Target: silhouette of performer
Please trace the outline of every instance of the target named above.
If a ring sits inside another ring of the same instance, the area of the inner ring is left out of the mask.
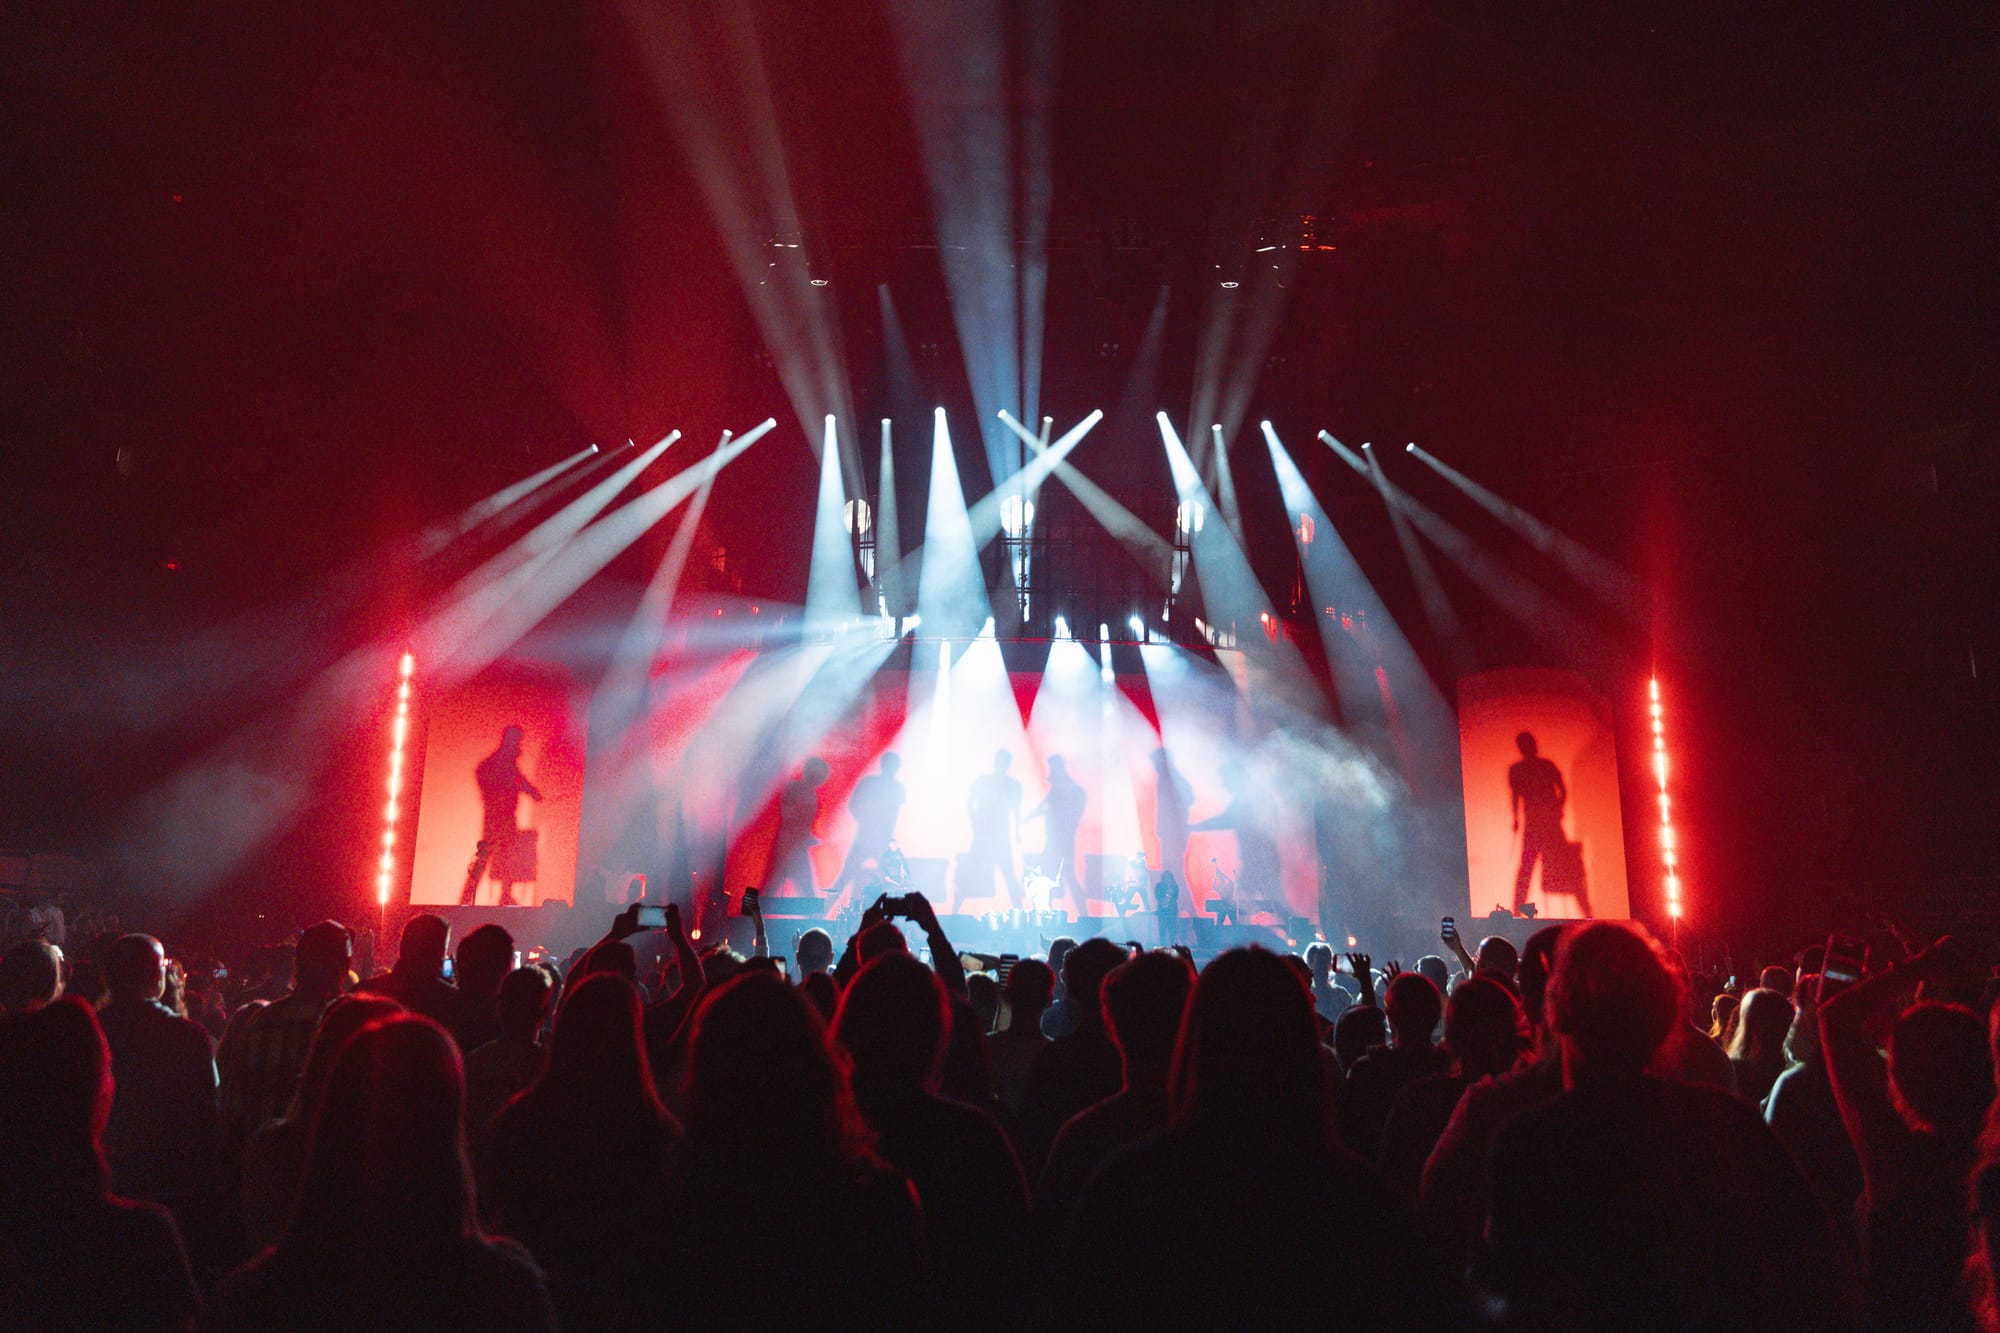
[[[815,833],[819,815],[820,801],[819,790],[830,777],[830,767],[824,759],[814,756],[805,760],[801,776],[785,784],[780,793],[778,827],[764,881],[764,891],[774,896],[804,896],[817,892],[808,851],[820,841]],[[788,885],[793,889],[789,895],[780,894],[781,887]]]
[[[1250,774],[1242,762],[1233,760],[1220,765],[1219,775],[1231,799],[1223,811],[1192,826],[1194,832],[1229,830],[1234,834],[1238,855],[1238,901],[1235,905],[1239,917],[1256,910],[1259,904],[1274,904],[1279,888],[1279,861],[1275,840],[1265,823]]]
[[[1561,822],[1568,792],[1556,764],[1539,756],[1535,736],[1525,731],[1517,735],[1517,746],[1523,758],[1510,766],[1508,772],[1514,832],[1522,835],[1522,853],[1514,889],[1514,910],[1517,917],[1527,901],[1535,864],[1542,863],[1545,894],[1553,857],[1564,851],[1567,838]]]
[[[846,806],[858,826],[834,888],[839,889],[862,874],[869,863],[874,862],[880,869],[882,857],[893,841],[900,810],[906,799],[906,788],[897,778],[901,758],[893,752],[882,755],[878,772],[864,777],[857,783]]]
[[[1013,755],[1004,749],[996,752],[992,769],[973,782],[967,804],[974,835],[964,863],[964,880],[961,893],[971,897],[985,894],[996,872],[1000,875],[1015,906],[1021,905],[1021,885],[1015,866],[1015,838],[1020,821],[1021,783],[1009,775]]]
[[[1044,798],[1025,818],[1044,818],[1043,872],[1054,875],[1062,886],[1068,886],[1080,917],[1084,914],[1083,889],[1076,869],[1078,834],[1087,804],[1087,793],[1068,773],[1065,760],[1058,754],[1047,758],[1048,789]]]
[[[525,735],[520,726],[506,726],[498,748],[476,765],[475,776],[483,807],[482,831],[462,889],[460,905],[472,905],[490,866],[494,880],[501,885],[500,904],[512,903],[515,883],[535,881],[536,869],[531,838],[524,838],[516,823],[519,796],[523,794],[540,803],[543,793],[518,769]]]
[[[1175,767],[1168,751],[1161,747],[1153,752],[1151,758],[1156,777],[1154,799],[1155,834],[1161,857],[1161,877],[1155,887],[1155,909],[1160,917],[1161,943],[1173,942],[1178,928],[1178,903],[1180,886],[1184,879],[1190,832],[1190,812],[1193,794],[1191,786]]]

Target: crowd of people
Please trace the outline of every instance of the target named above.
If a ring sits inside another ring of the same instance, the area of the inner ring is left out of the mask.
[[[805,931],[790,972],[768,954],[760,915],[751,954],[695,946],[672,908],[653,931],[628,907],[595,945],[564,960],[523,958],[501,926],[480,926],[455,943],[442,917],[411,916],[391,968],[376,974],[338,922],[311,924],[247,979],[212,964],[184,969],[148,934],[20,940],[0,960],[0,1326],[25,1329],[477,1329],[947,1325],[1255,1327],[1283,1317],[1359,1329],[2000,1329],[1993,1274],[2000,1263],[2000,1033],[1983,959],[1950,938],[1852,976],[1814,949],[1721,992],[1636,925],[1611,921],[1541,929],[1519,949],[1500,936],[1402,967],[1314,944],[1300,957],[1248,945],[1205,959],[1090,937],[998,970],[955,951],[930,904],[915,894],[876,903],[847,941]]]

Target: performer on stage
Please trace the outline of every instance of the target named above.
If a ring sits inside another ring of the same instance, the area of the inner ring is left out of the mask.
[[[1050,755],[1046,761],[1048,789],[1044,798],[1025,818],[1029,820],[1043,818],[1045,836],[1041,856],[1043,873],[1053,876],[1059,884],[1069,889],[1078,917],[1086,915],[1083,890],[1077,867],[1078,835],[1087,804],[1087,793],[1068,773],[1065,760],[1059,755]]]
[[[991,888],[996,871],[1008,889],[1011,902],[1018,908],[1021,904],[1021,886],[1015,864],[1015,841],[1019,826],[1022,791],[1020,782],[1009,775],[1013,755],[1004,749],[996,752],[992,769],[973,782],[967,804],[973,831],[972,844],[965,858],[961,897],[984,896]]]
[[[519,795],[525,794],[538,803],[542,800],[542,793],[519,769],[525,734],[518,725],[505,728],[498,748],[476,766],[475,775],[483,807],[482,832],[468,869],[461,896],[461,905],[472,905],[489,868],[500,887],[499,903],[514,903],[514,884],[535,881],[537,872],[533,830],[519,830],[516,821]]]
[[[830,767],[824,759],[816,756],[806,759],[801,776],[785,784],[780,793],[778,827],[762,888],[767,896],[807,896],[817,892],[809,852],[819,841],[815,831],[819,819],[820,789],[830,777]],[[789,895],[781,891],[786,885],[792,886]]]
[[[892,751],[881,756],[879,772],[863,777],[856,785],[846,807],[858,826],[834,888],[836,892],[863,875],[871,861],[880,872],[883,855],[893,842],[899,813],[906,799],[906,788],[896,777],[900,767],[900,757]]]

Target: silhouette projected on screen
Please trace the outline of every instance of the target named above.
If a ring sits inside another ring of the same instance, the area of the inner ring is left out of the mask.
[[[1078,835],[1087,804],[1087,792],[1068,773],[1065,760],[1058,754],[1047,758],[1047,792],[1044,798],[1025,818],[1044,819],[1044,835],[1041,870],[1071,892],[1079,916],[1084,914],[1082,887],[1076,868]]]
[[[906,788],[897,776],[900,766],[900,757],[893,752],[882,755],[878,772],[864,777],[857,783],[846,806],[856,825],[856,831],[834,887],[838,889],[866,873],[871,863],[880,873],[883,858],[894,838],[900,811],[906,800]]]
[[[460,900],[462,905],[475,904],[480,886],[488,874],[500,887],[499,904],[515,903],[514,885],[534,882],[537,878],[536,831],[517,828],[518,797],[523,794],[540,803],[543,793],[519,771],[525,733],[520,726],[505,727],[499,747],[476,766],[475,775],[483,807],[482,833],[467,872]]]
[[[1276,911],[1281,888],[1279,859],[1276,841],[1267,823],[1266,804],[1249,769],[1239,760],[1230,759],[1219,766],[1218,774],[1231,799],[1223,811],[1193,825],[1193,832],[1232,831],[1238,852],[1236,907],[1239,914],[1263,909]]]
[[[1536,738],[1525,730],[1516,737],[1522,758],[1510,766],[1508,773],[1513,829],[1523,840],[1514,893],[1514,911],[1518,916],[1526,904],[1536,863],[1542,866],[1542,895],[1569,895],[1579,900],[1578,917],[1587,918],[1591,916],[1580,847],[1568,839],[1562,823],[1568,791],[1557,765],[1539,755]]]
[[[815,833],[819,817],[820,789],[830,777],[830,767],[824,759],[815,756],[806,759],[801,776],[785,784],[780,794],[778,830],[765,876],[764,890],[774,895],[785,896],[783,886],[791,886],[790,896],[804,896],[817,891],[808,851],[820,841]]]
[[[961,865],[961,896],[981,896],[991,888],[995,872],[1002,878],[1014,906],[1020,905],[1020,883],[1015,864],[1015,839],[1020,819],[1021,783],[1009,775],[1012,759],[1010,751],[996,751],[992,769],[973,781],[967,803],[973,832],[971,846]]]

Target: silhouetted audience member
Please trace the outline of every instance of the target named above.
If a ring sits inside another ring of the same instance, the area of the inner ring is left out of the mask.
[[[1720,1045],[1726,1047],[1733,1036],[1740,999],[1736,994],[1723,992],[1714,996],[1711,1006],[1711,1024],[1709,1030],[1710,1037]]]
[[[1832,1090],[1861,1167],[1863,1182],[1860,1228],[1869,1326],[1945,1330],[1971,1328],[1972,1318],[1958,1287],[1967,1249],[1966,1206],[1982,1118],[1993,1100],[1994,1082],[1984,1023],[1968,1009],[1929,1000],[1901,1007],[1920,986],[1976,971],[1975,959],[1953,941],[1944,940],[1896,966],[1877,972],[1830,996],[1819,1007],[1821,1040]],[[1886,1043],[1887,1065],[1876,1053]]]
[[[1056,978],[1050,968],[1039,960],[1025,959],[1013,965],[1003,991],[1008,1021],[1006,1027],[988,1037],[987,1045],[996,1091],[1004,1108],[1016,1118],[1021,1114],[1033,1062],[1049,1044],[1041,1029],[1041,1018],[1053,999]]]
[[[693,1022],[685,1090],[686,1134],[671,1156],[661,1252],[673,1255],[675,1320],[683,1327],[771,1328],[809,1322],[832,1328],[902,1328],[931,1318],[931,1291],[915,1195],[906,1177],[879,1160],[854,1102],[844,1064],[830,1048],[818,1015],[798,993],[774,977],[753,974],[708,992]],[[783,1280],[744,1269],[749,1257],[768,1253],[776,1242],[787,1244]]]
[[[1347,1072],[1337,1111],[1343,1140],[1354,1153],[1372,1161],[1380,1154],[1383,1131],[1397,1095],[1410,1083],[1447,1071],[1451,1058],[1434,1044],[1433,1036],[1443,1012],[1443,999],[1436,986],[1420,974],[1405,971],[1389,982],[1384,1007],[1393,1044],[1368,1050]]]
[[[534,1082],[546,1066],[547,1052],[539,1039],[553,1000],[553,979],[548,970],[536,964],[512,970],[501,983],[496,1001],[497,1035],[465,1054],[468,1131],[476,1136],[511,1098]]]
[[[232,1143],[239,1143],[265,1121],[282,1117],[291,1101],[323,1011],[346,986],[351,937],[344,925],[326,920],[302,931],[296,947],[294,980],[288,993],[245,1020],[239,1033],[226,1032],[221,1051],[221,1092],[225,1129]]]
[[[356,990],[384,995],[400,1003],[406,1010],[435,1021],[450,1031],[459,1010],[460,993],[442,974],[450,943],[450,924],[435,913],[422,913],[410,918],[401,929],[397,960],[389,972],[361,982]]]
[[[1472,1253],[1484,1238],[1488,1208],[1486,1166],[1491,1141],[1501,1124],[1520,1111],[1547,1101],[1563,1090],[1562,1064],[1546,1022],[1545,995],[1556,952],[1567,927],[1547,926],[1531,935],[1522,952],[1518,976],[1523,1012],[1534,1038],[1527,1060],[1509,1073],[1475,1082],[1461,1096],[1444,1131],[1423,1167],[1419,1213],[1427,1235],[1450,1238],[1455,1252]]]
[[[100,1143],[113,1098],[110,1054],[93,1013],[81,1000],[70,997],[0,1018],[0,1324],[10,1328],[156,1330],[184,1328],[200,1306],[197,1290],[172,1217],[160,1206],[113,1197]]]
[[[1128,957],[1124,947],[1101,937],[1084,941],[1068,952],[1062,966],[1063,987],[1073,1017],[1068,1034],[1056,1038],[1035,1058],[1023,1098],[1021,1116],[1025,1150],[1038,1168],[1061,1127],[1076,1113],[1118,1091],[1122,1081],[1119,1055],[1106,1030],[1098,991],[1105,976]],[[1044,1033],[1050,1029],[1045,1015]]]
[[[311,1129],[342,1048],[360,1028],[402,1012],[398,1004],[384,996],[350,995],[334,1000],[324,1012],[310,1048],[305,1067],[284,1118],[265,1122],[246,1142],[242,1156],[240,1192],[244,1235],[254,1250],[260,1250],[276,1242],[289,1224],[305,1172]]]
[[[1338,1066],[1343,1073],[1355,1067],[1369,1050],[1383,1046],[1389,1039],[1388,1023],[1382,1009],[1371,1003],[1360,1003],[1347,1008],[1334,1023],[1332,1049]]]
[[[986,971],[967,975],[967,1003],[978,1023],[976,1031],[983,1035],[993,1031],[997,1022],[1002,994],[1000,983],[995,976]]]
[[[1498,1130],[1489,1153],[1491,1262],[1483,1267],[1483,1282],[1525,1327],[1556,1330],[1849,1327],[1853,1317],[1841,1300],[1833,1238],[1803,1177],[1752,1107],[1720,1090],[1650,1078],[1643,1071],[1678,1019],[1678,992],[1661,952],[1642,928],[1598,921],[1566,935],[1545,1001],[1561,1055],[1565,1091],[1543,1105],[1520,1112]]]
[[[1682,998],[1676,1022],[1646,1071],[1655,1077],[1715,1087],[1725,1091],[1737,1091],[1736,1071],[1724,1050],[1689,1018],[1690,978],[1684,963],[1676,952],[1669,951],[1666,958],[1678,993]]]
[[[59,948],[43,939],[28,939],[17,942],[0,955],[0,1012],[19,1013],[51,1003],[63,993],[63,957]]]
[[[1076,940],[1067,936],[1059,936],[1049,942],[1047,963],[1057,981],[1055,994],[1042,1016],[1042,1026],[1045,1037],[1053,1040],[1074,1030],[1076,1019],[1076,1011],[1068,996],[1064,969],[1070,952],[1078,945]]]
[[[1444,1009],[1444,1050],[1451,1063],[1447,1071],[1413,1080],[1397,1094],[1384,1126],[1379,1163],[1390,1180],[1407,1198],[1416,1199],[1426,1160],[1442,1134],[1466,1088],[1484,1079],[1508,1074],[1530,1048],[1529,1027],[1514,994],[1492,977],[1473,975],[1454,989]]]
[[[1169,1116],[1168,1078],[1187,1000],[1195,985],[1195,970],[1181,954],[1153,950],[1115,968],[1100,987],[1107,1029],[1121,1055],[1123,1083],[1119,1092],[1077,1114],[1059,1132],[1040,1177],[1035,1198],[1037,1227],[1044,1237],[1055,1240],[1064,1234],[1083,1189],[1096,1169],[1116,1151],[1166,1126]]]
[[[794,960],[797,966],[801,983],[811,975],[828,973],[834,964],[835,956],[831,937],[825,930],[815,927],[802,932],[798,937],[794,947]]]
[[[838,1006],[838,991],[829,972],[823,970],[809,973],[798,988],[819,1015],[823,1023],[831,1023]]]
[[[235,1274],[219,1294],[207,1327],[218,1330],[403,1328],[468,1328],[490,1332],[553,1329],[554,1319],[540,1274],[526,1254],[508,1241],[487,1238],[478,1227],[463,1131],[463,1088],[457,1049],[442,1026],[420,1016],[399,1014],[365,1025],[342,1046],[314,1123],[306,1173],[292,1221],[277,1244]]]
[[[1846,1240],[1854,1240],[1854,1216],[1862,1185],[1859,1161],[1839,1114],[1820,1040],[1817,1003],[1823,980],[1819,974],[1807,974],[1797,981],[1798,1010],[1786,1039],[1785,1052],[1792,1065],[1775,1081],[1764,1105],[1766,1122],[1796,1160],[1838,1231]]]
[[[1316,1011],[1328,1023],[1335,1023],[1352,1001],[1352,997],[1338,982],[1334,971],[1335,955],[1332,947],[1323,942],[1316,942],[1306,948],[1305,959],[1312,976],[1312,989]]]
[[[865,965],[844,992],[834,1026],[835,1039],[851,1056],[854,1096],[882,1157],[912,1180],[919,1196],[940,1296],[981,1310],[1002,1311],[1017,1292],[1016,1274],[994,1256],[1021,1252],[1028,1238],[1027,1192],[1020,1167],[1004,1133],[990,1116],[975,1108],[938,1097],[951,1012],[943,985],[931,969],[907,954],[890,952]]]
[[[1058,1253],[1049,1314],[1061,1327],[1265,1327],[1330,1321],[1349,1328],[1425,1327],[1426,1307],[1440,1298],[1408,1219],[1375,1171],[1336,1145],[1330,1077],[1320,1048],[1310,992],[1278,956],[1249,947],[1223,953],[1200,974],[1188,1007],[1171,1075],[1172,1125],[1167,1131],[1114,1154],[1090,1181]]]
[[[1775,992],[1789,1002],[1794,996],[1794,975],[1789,968],[1779,965],[1770,965],[1763,968],[1759,975],[1758,988]]]
[[[454,955],[455,1011],[449,1029],[463,1052],[470,1052],[494,1038],[499,1032],[497,1004],[501,983],[513,968],[515,956],[514,941],[509,932],[495,923],[477,927],[460,940]]]
[[[157,939],[136,933],[116,940],[106,957],[110,999],[98,1016],[111,1055],[115,1092],[103,1141],[116,1193],[164,1205],[173,1213],[187,1244],[198,1254],[210,1252],[218,1239],[216,1195],[221,1169],[218,1082],[212,1042],[202,1026],[175,1014],[161,1001],[168,977],[164,950]]]
[[[1743,997],[1736,1031],[1727,1053],[1734,1073],[1735,1088],[1740,1096],[1761,1106],[1775,1080],[1785,1067],[1784,1044],[1795,1013],[1788,997],[1777,990],[1760,986]]]
[[[524,1243],[546,1273],[556,1307],[567,1324],[593,1328],[639,1318],[641,1289],[657,1256],[646,1233],[655,1222],[665,1183],[667,1152],[680,1131],[657,1097],[643,1039],[640,995],[632,982],[607,972],[584,976],[565,994],[556,1015],[546,1067],[537,1081],[499,1110],[477,1146],[484,1215],[497,1230]]]

